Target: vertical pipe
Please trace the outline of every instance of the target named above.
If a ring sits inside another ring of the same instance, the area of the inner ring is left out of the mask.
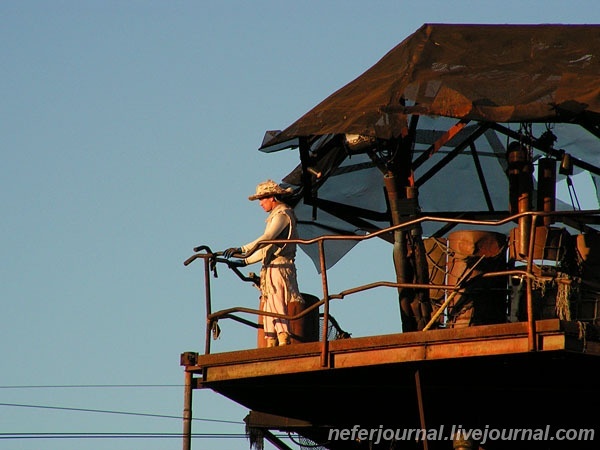
[[[529,351],[537,351],[536,332],[536,325],[533,306],[533,299],[532,276],[533,272],[532,269],[534,256],[536,223],[537,215],[531,215],[530,224],[531,224],[529,240],[529,247],[527,257],[527,272],[526,283],[528,332],[528,345]],[[525,218],[530,218],[526,216]]]
[[[555,210],[556,188],[556,160],[549,158],[543,158],[538,161],[538,181],[537,204],[537,211],[551,212]],[[553,216],[544,216],[543,221],[545,226],[550,226],[554,221]]]
[[[519,187],[518,183],[519,179],[519,163],[520,155],[518,151],[519,147],[513,142],[508,146],[506,154],[507,164],[507,173],[509,184],[509,214],[512,215],[517,214],[518,210],[518,195]]]
[[[422,430],[426,431],[422,434],[423,438],[423,449],[428,450],[427,432],[424,409],[424,405],[422,395],[422,389],[419,370],[417,369],[415,373],[416,390],[418,403],[420,424]]]
[[[191,450],[191,430],[192,408],[192,373],[186,369],[184,373],[185,374],[184,381],[184,398],[183,421],[183,450]]]
[[[422,237],[422,228],[419,223],[410,229],[414,262],[414,276],[416,284],[429,284],[429,267],[424,243]],[[417,329],[422,330],[427,324],[431,316],[431,305],[428,289],[419,288],[415,290],[415,299],[413,302],[413,309],[417,310],[415,313],[417,320]],[[418,205],[418,189],[415,187],[406,187],[406,199],[415,199],[415,204]],[[416,210],[415,214],[411,214],[410,218],[416,218]]]
[[[521,213],[531,211],[531,196],[533,189],[533,165],[527,149],[519,141],[514,141],[508,147],[507,152],[509,187],[509,210],[510,214]],[[522,256],[527,254],[528,248],[528,240],[530,232],[529,227],[531,222],[527,216],[523,216],[518,219],[517,253]]]
[[[321,271],[324,306],[323,328],[322,332],[321,353],[321,367],[328,367],[328,333],[329,311],[329,304],[328,283],[327,278],[324,245],[324,241],[322,238],[318,243],[319,248],[320,266]]]
[[[402,230],[394,230],[393,259],[397,283],[402,284],[407,283],[407,268],[409,264],[407,257],[405,232]],[[386,189],[389,202],[392,222],[394,226],[400,224],[402,220],[400,213],[398,204],[399,196],[397,189],[395,177],[391,171],[384,175],[384,182]],[[403,332],[412,331],[416,331],[417,328],[411,319],[413,315],[409,296],[407,295],[406,288],[398,288],[399,303],[401,320]]]
[[[519,247],[518,247],[520,255],[528,254],[529,242],[529,237],[532,231],[529,227],[530,227],[531,222],[527,216],[521,216],[518,220],[518,225]],[[527,212],[530,211],[529,205],[529,199],[528,195],[522,195],[519,199],[519,213]]]

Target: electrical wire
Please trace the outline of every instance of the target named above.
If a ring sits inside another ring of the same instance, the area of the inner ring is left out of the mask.
[[[110,414],[115,414],[136,416],[151,417],[176,419],[183,420],[182,416],[156,414],[132,412],[109,410],[104,410],[81,408],[66,407],[42,405],[19,404],[13,403],[0,403],[0,406],[45,409],[70,411],[99,413]],[[192,420],[199,421],[222,423],[239,424],[243,424],[243,422],[216,419],[198,418],[192,418]]]
[[[185,386],[182,384],[146,384],[148,385],[132,384],[83,384],[79,385],[10,385],[0,386],[0,389],[33,389],[56,388],[149,388],[176,387],[181,388]]]
[[[155,433],[91,432],[54,432],[50,433],[38,432],[30,433],[0,433],[0,440],[65,439],[181,439],[184,435],[180,433]],[[0,386],[0,389],[70,389],[77,388],[92,389],[123,388],[158,388],[173,387],[182,388],[183,384],[149,384],[145,385],[133,384],[117,384],[113,385],[103,384],[84,384],[80,385],[8,385]],[[0,406],[9,407],[43,409],[82,412],[125,415],[174,419],[183,420],[183,416],[133,412],[57,406],[10,403],[0,403]],[[247,439],[247,435],[238,433],[193,433],[189,436],[193,439]],[[242,421],[202,418],[194,418],[190,420],[197,421],[241,425]],[[281,439],[289,439],[288,434],[274,435]]]
[[[0,440],[17,439],[117,439],[128,438],[143,439],[166,438],[183,438],[183,433],[124,433],[120,432],[114,433],[88,433],[78,432],[70,433],[66,433],[0,433]],[[247,439],[247,435],[242,433],[193,433],[189,436],[193,438],[212,439],[238,439],[242,438]],[[278,435],[279,438],[287,438],[287,435]]]

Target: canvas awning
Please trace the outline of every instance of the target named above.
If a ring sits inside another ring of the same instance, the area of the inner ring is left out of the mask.
[[[598,133],[600,117],[600,25],[484,25],[426,24],[394,48],[363,74],[327,98],[283,131],[275,135],[261,146],[263,150],[280,143],[302,136],[317,136],[331,134],[357,134],[387,139],[399,136],[406,132],[408,114],[443,116],[469,120],[499,122],[578,122]]]
[[[295,207],[301,223],[301,237],[310,238],[325,234],[363,234],[392,224],[382,174],[392,161],[390,142],[404,141],[396,150],[410,167],[419,191],[419,208],[424,213],[484,213],[483,218],[506,212],[508,205],[508,180],[506,174],[506,149],[510,140],[521,140],[535,152],[534,159],[551,158],[558,161],[566,153],[572,156],[576,175],[586,172],[580,179],[588,190],[598,187],[600,156],[600,25],[515,25],[425,24],[357,78],[328,97],[284,130],[267,132],[259,150],[266,152],[299,147],[301,164],[282,180],[297,188]],[[330,242],[328,266],[332,265],[352,247],[352,242],[343,245]],[[557,201],[556,209],[577,208],[577,198],[563,194]],[[560,174],[556,181],[562,185],[573,180]],[[357,138],[364,141],[353,147],[351,140]]]

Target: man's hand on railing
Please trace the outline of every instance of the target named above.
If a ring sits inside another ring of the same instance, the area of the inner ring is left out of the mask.
[[[231,247],[233,248],[229,248],[223,252],[223,257],[225,257],[227,259],[231,258],[232,256],[241,254],[242,252],[241,248]]]
[[[252,272],[247,276],[238,269],[247,266],[247,263],[242,258],[230,259],[232,255],[236,255],[240,256],[243,255],[241,248],[232,248],[222,251],[212,252],[209,246],[203,246],[194,247],[195,254],[193,255],[184,262],[184,265],[188,265],[196,259],[201,258],[207,260],[210,269],[213,273],[214,278],[218,278],[217,269],[218,263],[224,263],[243,281],[251,282],[258,286],[261,278]],[[225,258],[225,252],[230,256]],[[198,253],[202,251],[207,253]]]

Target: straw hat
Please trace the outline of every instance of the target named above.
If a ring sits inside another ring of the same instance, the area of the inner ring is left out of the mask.
[[[275,196],[280,195],[290,194],[294,191],[290,188],[283,188],[272,180],[268,180],[257,185],[255,194],[248,197],[251,201],[263,198]]]

